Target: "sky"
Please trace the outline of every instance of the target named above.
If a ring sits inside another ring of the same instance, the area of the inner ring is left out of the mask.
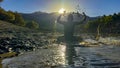
[[[4,8],[6,10],[10,10],[19,12],[24,13],[30,13],[38,11],[45,12],[49,12],[47,13],[54,12],[58,12],[60,8],[62,8],[66,9],[67,12],[71,12],[75,11],[74,12],[78,10],[79,9],[80,11],[81,12],[85,11],[84,12],[89,16],[93,16],[91,17],[98,16],[107,15],[120,12],[120,0],[4,0],[1,4],[2,8]],[[79,5],[79,8],[77,6]]]

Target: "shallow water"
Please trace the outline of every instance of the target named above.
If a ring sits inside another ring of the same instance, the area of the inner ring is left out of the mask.
[[[17,57],[12,58],[3,60],[3,68],[69,68],[71,67],[66,64],[65,53],[65,46],[60,45],[60,46],[49,47],[44,49],[40,49],[40,50],[34,52],[30,52]],[[119,54],[120,50],[120,47],[104,45],[96,47],[75,47],[76,55],[77,56],[73,58],[74,66],[71,68],[120,68],[120,52]]]
[[[120,47],[103,45],[104,46],[96,47],[83,47],[75,48],[76,50],[77,56],[74,61],[75,61],[75,66],[78,67],[94,68],[97,68],[95,67],[100,68],[108,68],[113,67],[120,68],[120,57],[119,59],[120,55],[120,52],[119,54],[120,50]]]

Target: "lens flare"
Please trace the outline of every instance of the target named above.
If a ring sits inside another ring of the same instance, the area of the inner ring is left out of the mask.
[[[62,8],[58,11],[60,14],[63,14],[65,10],[66,9]]]

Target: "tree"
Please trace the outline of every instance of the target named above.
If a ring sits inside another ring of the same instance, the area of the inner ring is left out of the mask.
[[[23,18],[19,13],[10,11],[6,11],[0,7],[0,20],[8,21],[9,22],[19,26],[25,26],[25,22]]]
[[[13,22],[15,20],[15,16],[13,12],[12,11],[8,11],[7,14],[7,18],[8,20],[5,21]]]
[[[14,12],[15,18],[15,19],[13,23],[14,24],[20,26],[25,26],[25,22],[21,15],[20,14],[16,12],[15,14]]]
[[[119,28],[120,24],[120,13],[116,14],[115,12],[113,15],[109,15],[107,16],[105,15],[94,21],[89,22],[85,25],[87,29],[87,31],[94,32],[92,33],[97,33],[97,37],[98,36],[102,34],[102,36],[105,35],[116,34],[120,33],[120,26]]]
[[[38,23],[34,21],[31,21],[27,23],[26,26],[27,27],[33,29],[38,29],[39,28],[39,24]]]
[[[0,7],[0,20],[3,20],[5,16],[3,15],[7,12],[3,11],[5,10]]]
[[[7,22],[12,22],[15,18],[14,14],[12,14],[3,10],[4,9],[0,9],[0,20],[9,21]]]

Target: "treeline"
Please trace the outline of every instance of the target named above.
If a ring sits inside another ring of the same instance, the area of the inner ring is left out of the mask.
[[[37,22],[33,21],[25,21],[21,15],[22,14],[20,14],[17,12],[10,11],[6,11],[0,7],[0,20],[6,21],[19,26],[27,27],[33,29],[39,29],[39,24]]]
[[[96,33],[98,35],[103,35],[116,34],[120,34],[120,13],[115,14],[117,13],[112,14],[114,15],[107,15],[109,16],[104,15],[101,17],[93,21],[89,21],[85,26],[85,27],[87,31],[88,32],[92,33]]]

